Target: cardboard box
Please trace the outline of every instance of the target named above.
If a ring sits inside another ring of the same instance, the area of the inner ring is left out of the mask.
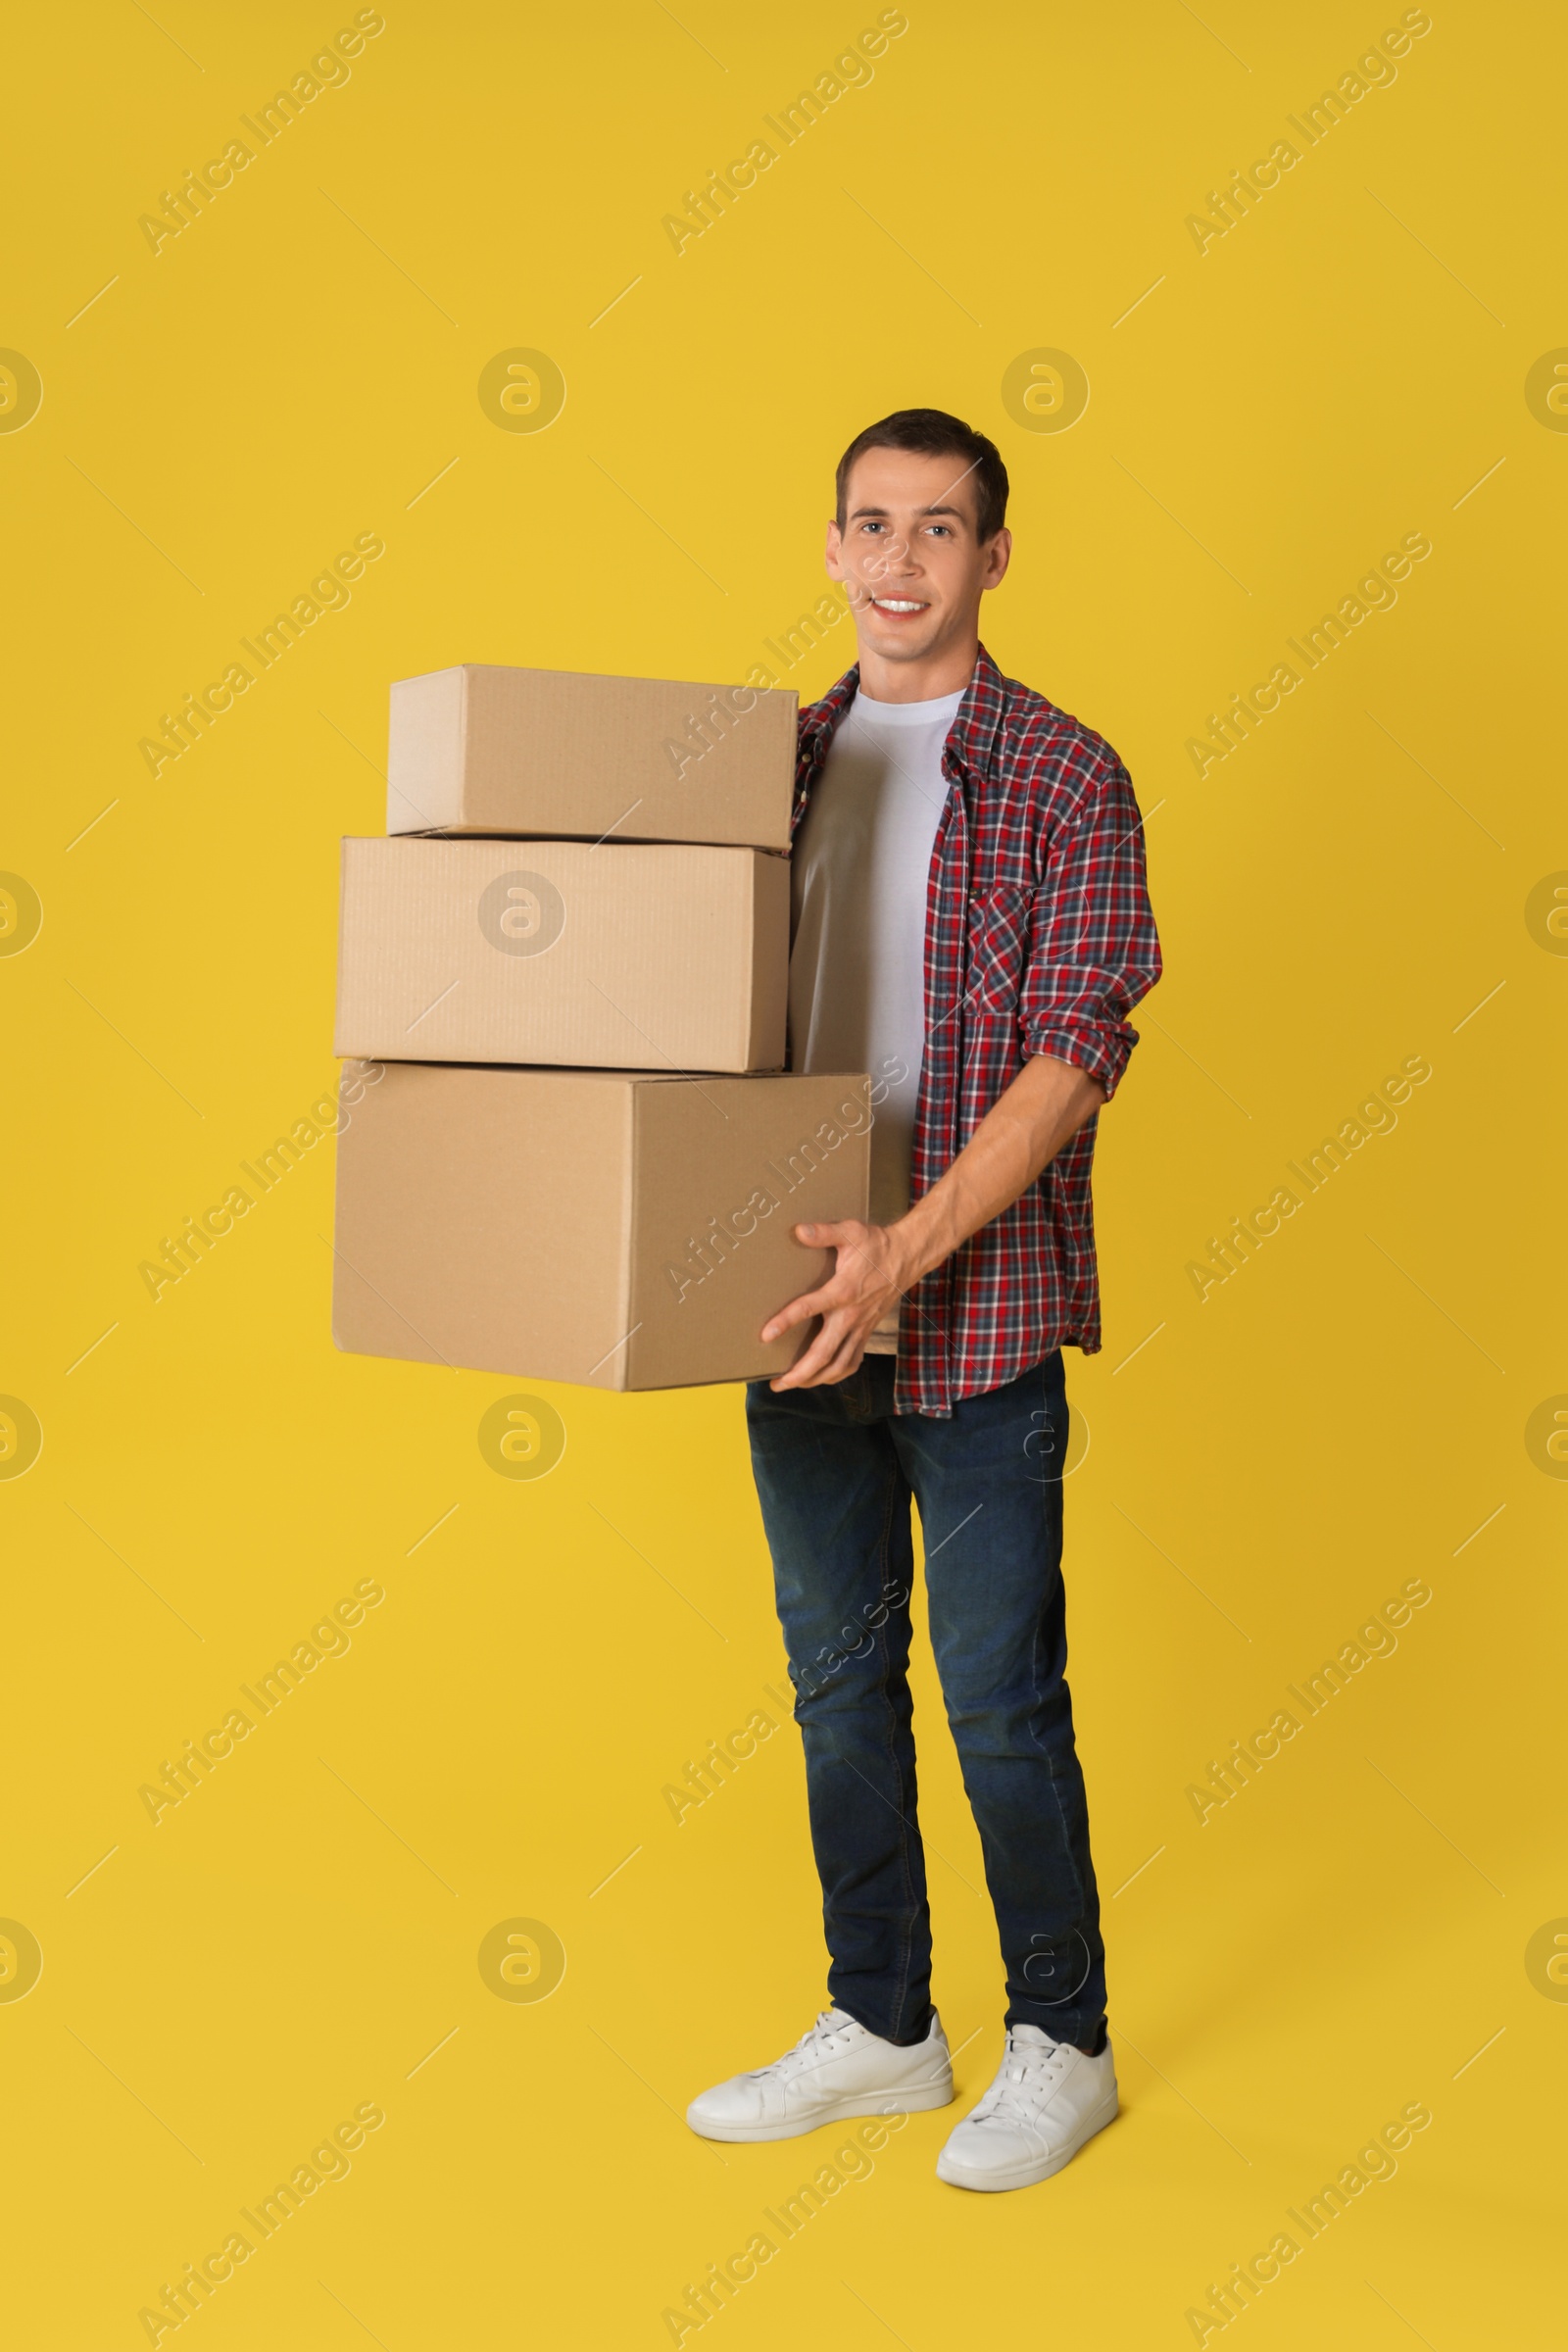
[[[790,879],[787,859],[737,848],[364,838],[344,841],[336,1052],[343,1056],[735,1072],[781,1067],[785,1059]]]
[[[783,1371],[807,1343],[801,1330],[766,1348],[757,1336],[771,1313],[826,1277],[833,1254],[793,1241],[795,1223],[866,1215],[871,1118],[867,1078],[808,1075],[683,1081],[644,1074],[392,1063],[357,1102],[338,1141],[333,1333],[344,1350],[623,1391],[741,1380]]]
[[[669,841],[787,849],[797,742],[795,692],[466,664],[396,682],[391,687],[387,829],[390,834],[432,832],[502,836]]]

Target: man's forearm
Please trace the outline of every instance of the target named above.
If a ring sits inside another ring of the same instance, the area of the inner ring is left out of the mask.
[[[902,1292],[942,1262],[973,1235],[1014,1203],[1106,1099],[1105,1090],[1084,1070],[1050,1055],[1033,1056],[1003,1094],[942,1178],[889,1232]]]
[[[770,1343],[811,1317],[821,1317],[821,1328],[796,1363],[770,1383],[775,1391],[834,1384],[857,1368],[869,1334],[905,1292],[1018,1199],[1106,1098],[1100,1084],[1075,1066],[1049,1056],[1031,1058],[1003,1094],[942,1179],[896,1225],[880,1226],[854,1220],[795,1227],[796,1237],[808,1247],[824,1244],[836,1250],[835,1271],[824,1284],[795,1299],[765,1325],[760,1337]]]

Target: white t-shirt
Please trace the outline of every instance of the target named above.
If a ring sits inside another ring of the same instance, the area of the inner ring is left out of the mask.
[[[798,1071],[867,1071],[877,1100],[871,1141],[870,1218],[891,1223],[910,1205],[910,1150],[924,1041],[924,954],[927,885],[935,837],[949,788],[940,762],[965,689],[935,700],[903,704],[876,703],[858,692],[834,736],[792,854],[792,946],[789,993],[791,1066]],[[877,1326],[869,1351],[896,1352],[897,1311]]]

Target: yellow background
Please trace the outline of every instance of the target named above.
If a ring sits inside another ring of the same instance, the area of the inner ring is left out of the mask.
[[[715,226],[676,257],[660,221],[876,17],[845,6],[449,10],[388,2],[385,32],[197,221],[154,256],[136,223],[352,15],[169,1],[36,20],[15,64],[5,171],[13,264],[0,338],[39,369],[43,407],[1,445],[12,580],[3,864],[39,892],[42,933],[0,968],[9,1075],[3,1388],[40,1417],[42,1456],[5,1484],[8,1843],[0,1911],[38,1937],[43,1977],[1,2015],[13,2340],[91,2352],[146,2341],[136,2315],[364,2101],[387,2122],[191,2324],[220,2347],[659,2345],[684,2286],[740,2246],[841,2139],[714,2149],[679,2120],[695,2089],[790,2043],[819,2003],[824,1963],[796,1734],[786,1725],[678,1827],[662,1790],[760,1706],[783,1670],[736,1389],[626,1398],[557,1389],[565,1456],[538,1482],[494,1476],[475,1430],[509,1382],[336,1355],[328,1331],[331,1145],[323,1144],[156,1305],[136,1268],[329,1087],[338,836],[380,829],[388,680],[464,660],[737,679],[816,595],[833,460],[862,422],[909,402],[951,407],[1000,438],[1013,476],[1017,559],[984,624],[997,659],[1110,737],[1140,789],[1168,968],[1100,1150],[1106,1350],[1067,1368],[1093,1442],[1068,1490],[1073,1678],[1105,1905],[1124,2118],[1053,2184],[986,2201],[933,2180],[952,2112],[916,2118],[703,2332],[737,2346],[1181,2345],[1188,2310],[1413,2100],[1434,2123],[1247,2314],[1258,2346],[1544,2346],[1567,2013],[1525,1948],[1568,1904],[1556,1833],[1562,1490],[1525,1446],[1528,1416],[1567,1386],[1557,1289],[1561,958],[1524,918],[1534,885],[1567,865],[1558,751],[1563,438],[1526,406],[1526,371],[1568,338],[1561,297],[1560,22],[1550,9],[1441,5],[1398,70],[1201,256],[1184,221],[1398,19],[1367,5],[1038,12],[911,0],[907,32]],[[925,1657],[917,1691],[942,2006],[967,2105],[997,2063],[1002,1979],[976,1846]],[[1200,1305],[1185,1265],[1410,1054],[1434,1075],[1252,1263]],[[1413,529],[1434,553],[1244,748],[1198,779],[1184,742]],[[1184,1790],[1412,1576],[1434,1599],[1244,1794],[1200,1828]],[[201,743],[152,779],[136,744],[364,530],[387,553]],[[386,1601],[193,1795],[152,1825],[136,1791],[365,1577]],[[514,346],[550,354],[568,394],[549,431],[502,432],[476,397],[485,364]],[[1005,368],[1040,346],[1070,352],[1093,389],[1072,430],[1025,432],[1001,403]],[[546,1922],[568,1963],[550,1999],[505,2002],[479,1977],[480,1939],[510,1919]],[[853,658],[845,628],[790,677],[815,693]]]

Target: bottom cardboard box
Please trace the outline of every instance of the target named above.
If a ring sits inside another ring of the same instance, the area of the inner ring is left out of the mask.
[[[795,1242],[796,1223],[866,1216],[871,1118],[869,1080],[860,1074],[675,1078],[651,1073],[389,1062],[357,1102],[338,1140],[333,1335],[340,1349],[618,1390],[647,1390],[772,1376],[790,1365],[807,1342],[800,1330],[765,1348],[758,1335],[771,1313],[826,1277],[833,1253]]]

